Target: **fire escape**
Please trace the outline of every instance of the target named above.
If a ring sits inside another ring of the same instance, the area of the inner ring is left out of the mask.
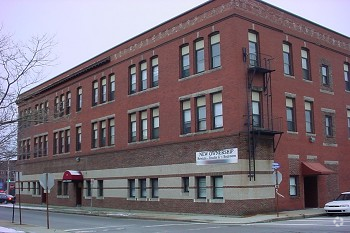
[[[256,164],[257,146],[260,140],[272,140],[273,152],[275,152],[283,132],[282,131],[282,118],[273,116],[272,89],[271,82],[272,72],[276,71],[272,67],[273,57],[259,53],[253,54],[247,54],[243,48],[243,59],[247,66],[247,110],[246,121],[248,137],[249,167],[249,172],[248,176],[251,181],[256,179]]]

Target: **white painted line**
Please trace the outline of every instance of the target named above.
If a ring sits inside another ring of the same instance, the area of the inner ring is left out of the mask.
[[[63,230],[66,232],[76,231],[81,232],[97,232],[93,230],[97,229],[102,230],[104,229],[115,228],[123,228],[131,226],[135,226],[133,225],[119,225],[117,226],[110,226],[96,227],[86,228],[70,229]]]
[[[200,225],[209,224],[207,223],[184,223],[182,224],[169,224],[155,225],[143,226],[145,228],[162,227],[174,226],[178,226],[193,225]]]

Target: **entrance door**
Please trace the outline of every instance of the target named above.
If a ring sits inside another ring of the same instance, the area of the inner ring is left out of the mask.
[[[75,183],[76,197],[76,206],[81,206],[82,204],[82,182],[77,182],[79,183]]]
[[[305,208],[317,208],[318,206],[318,191],[317,176],[305,176],[304,179],[304,194]]]

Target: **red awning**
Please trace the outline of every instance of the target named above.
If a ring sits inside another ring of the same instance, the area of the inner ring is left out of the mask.
[[[316,162],[302,162],[302,173],[304,176],[307,175],[327,175],[336,173],[334,171],[327,168],[321,164]]]
[[[69,182],[70,181],[83,181],[83,176],[81,172],[80,171],[68,170],[64,172],[63,177],[63,181]]]

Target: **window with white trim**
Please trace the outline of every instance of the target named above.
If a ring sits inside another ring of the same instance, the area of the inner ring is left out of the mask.
[[[211,55],[211,69],[213,69],[221,66],[221,59],[220,42],[220,33],[219,35],[218,33],[211,36],[210,37],[210,41],[211,47],[210,45],[211,51],[210,49]]]
[[[199,73],[204,71],[205,69],[205,64],[204,47],[204,40],[202,39],[195,42],[195,53],[196,69],[196,73]]]
[[[213,110],[212,115],[213,113],[213,129],[223,128],[223,111],[222,98],[222,94],[223,93],[219,92],[217,93],[212,94],[212,98]]]
[[[189,45],[184,45],[186,46],[181,47],[181,78],[184,78],[190,76],[190,60],[189,49]]]
[[[152,58],[151,62],[152,66],[151,68],[152,76],[151,87],[155,87],[159,85],[158,83],[159,81],[159,70],[158,61],[158,57],[153,57],[155,58]]]

